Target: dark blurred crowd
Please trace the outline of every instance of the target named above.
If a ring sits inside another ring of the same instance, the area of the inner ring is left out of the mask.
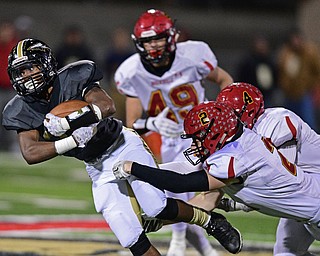
[[[313,42],[308,41],[306,36],[297,29],[289,30],[287,38],[281,45],[273,46],[265,35],[257,34],[252,35],[251,43],[241,58],[232,60],[236,65],[235,75],[230,71],[236,81],[246,82],[256,85],[264,93],[266,107],[283,106],[295,112],[315,130],[320,133],[320,58],[319,47]],[[60,44],[53,48],[60,68],[71,62],[83,59],[90,59],[96,61],[105,74],[103,86],[113,98],[116,104],[117,112],[115,116],[125,122],[124,97],[117,92],[113,77],[115,70],[125,59],[135,52],[130,36],[131,32],[122,27],[115,28],[113,34],[109,36],[110,40],[109,45],[104,51],[103,56],[99,56],[90,46],[86,33],[79,24],[69,24],[61,34]],[[29,36],[29,32],[32,27],[32,20],[28,17],[20,17],[14,21],[1,21],[0,26],[0,103],[1,113],[4,106],[15,93],[10,83],[7,73],[7,57],[12,47],[21,39]],[[0,151],[17,151],[15,135],[0,126]],[[193,38],[187,31],[181,30],[180,42]],[[214,99],[214,95],[208,95],[208,99]]]

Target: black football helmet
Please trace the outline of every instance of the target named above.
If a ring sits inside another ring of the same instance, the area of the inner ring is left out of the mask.
[[[39,97],[44,90],[45,89],[49,88],[50,85],[57,73],[57,62],[54,56],[53,56],[51,48],[46,44],[40,40],[28,38],[20,41],[18,43],[12,50],[8,58],[8,69],[7,69],[12,85],[19,95],[25,96],[28,95]],[[35,65],[40,71],[29,76],[23,76],[21,71],[33,68]]]

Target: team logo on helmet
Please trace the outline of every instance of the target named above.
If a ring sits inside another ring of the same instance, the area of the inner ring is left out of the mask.
[[[203,126],[207,125],[210,121],[210,120],[206,111],[203,111],[199,113],[198,116],[200,120],[200,122],[202,125]]]
[[[255,101],[253,99],[247,91],[244,91],[243,94],[243,99],[245,104],[251,104]]]
[[[263,96],[260,90],[256,87],[250,84],[241,82],[236,82],[238,83],[233,83],[223,89],[217,96],[216,100],[219,102],[223,102],[231,106],[244,124],[247,127],[251,129],[258,118],[264,111],[264,103]]]
[[[184,154],[188,161],[194,165],[196,165],[201,162],[203,163],[209,156],[224,146],[226,142],[231,140],[240,126],[238,126],[238,119],[231,107],[224,103],[211,101],[209,102],[205,102],[195,106],[189,111],[184,120],[184,127],[185,133],[180,136],[184,139],[191,138],[193,142],[191,147],[184,151]]]
[[[39,43],[34,44],[27,48],[27,50],[35,50],[44,51],[44,52],[51,49],[48,49],[50,48],[44,45],[44,44],[39,42]]]

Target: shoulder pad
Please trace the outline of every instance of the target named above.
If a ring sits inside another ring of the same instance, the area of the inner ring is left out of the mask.
[[[45,115],[45,111],[47,107],[36,101],[26,102],[27,99],[21,96],[17,95],[13,99],[8,102],[3,111],[3,115],[2,124],[6,129],[11,130],[25,130],[38,129],[42,124]]]
[[[64,67],[58,71],[58,78],[60,85],[61,90],[60,91],[64,93],[63,99],[77,98],[75,96],[77,95],[81,97],[89,90],[94,87],[97,86],[99,81],[103,78],[103,74],[97,67],[95,63],[91,61],[84,60],[82,61],[74,62]]]
[[[58,71],[58,75],[59,75],[63,76],[66,72],[70,75],[74,77],[78,76],[77,77],[77,79],[85,79],[86,77],[90,78],[94,81],[98,81],[102,79],[103,78],[103,74],[102,73],[97,67],[96,63],[92,61],[88,60],[82,60],[80,61],[74,62],[69,64],[62,68]]]

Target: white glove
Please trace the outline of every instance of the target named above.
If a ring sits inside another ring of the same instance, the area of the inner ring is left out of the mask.
[[[132,174],[125,172],[124,167],[124,163],[125,165],[126,161],[119,161],[113,165],[112,169],[113,173],[117,180],[118,179],[123,180],[130,176]]]
[[[75,130],[72,134],[73,139],[74,139],[77,144],[78,147],[85,147],[86,143],[93,137],[96,131],[96,125],[92,125],[88,127],[82,127]]]
[[[50,113],[47,113],[44,120],[44,125],[50,134],[51,134],[58,137],[64,134],[64,133],[70,129],[70,127],[68,122],[66,118],[61,118]]]
[[[240,211],[240,210],[245,212],[249,212],[254,210],[254,209],[244,204],[237,202],[232,199],[226,198],[222,198],[220,201],[219,205],[216,207],[219,209],[221,209],[227,212]]]
[[[177,123],[170,119],[166,117],[169,111],[169,107],[166,107],[160,114],[155,117],[149,117],[146,121],[146,128],[149,130],[157,132],[161,135],[163,136],[170,137],[178,137],[183,132],[183,128],[182,125]]]

